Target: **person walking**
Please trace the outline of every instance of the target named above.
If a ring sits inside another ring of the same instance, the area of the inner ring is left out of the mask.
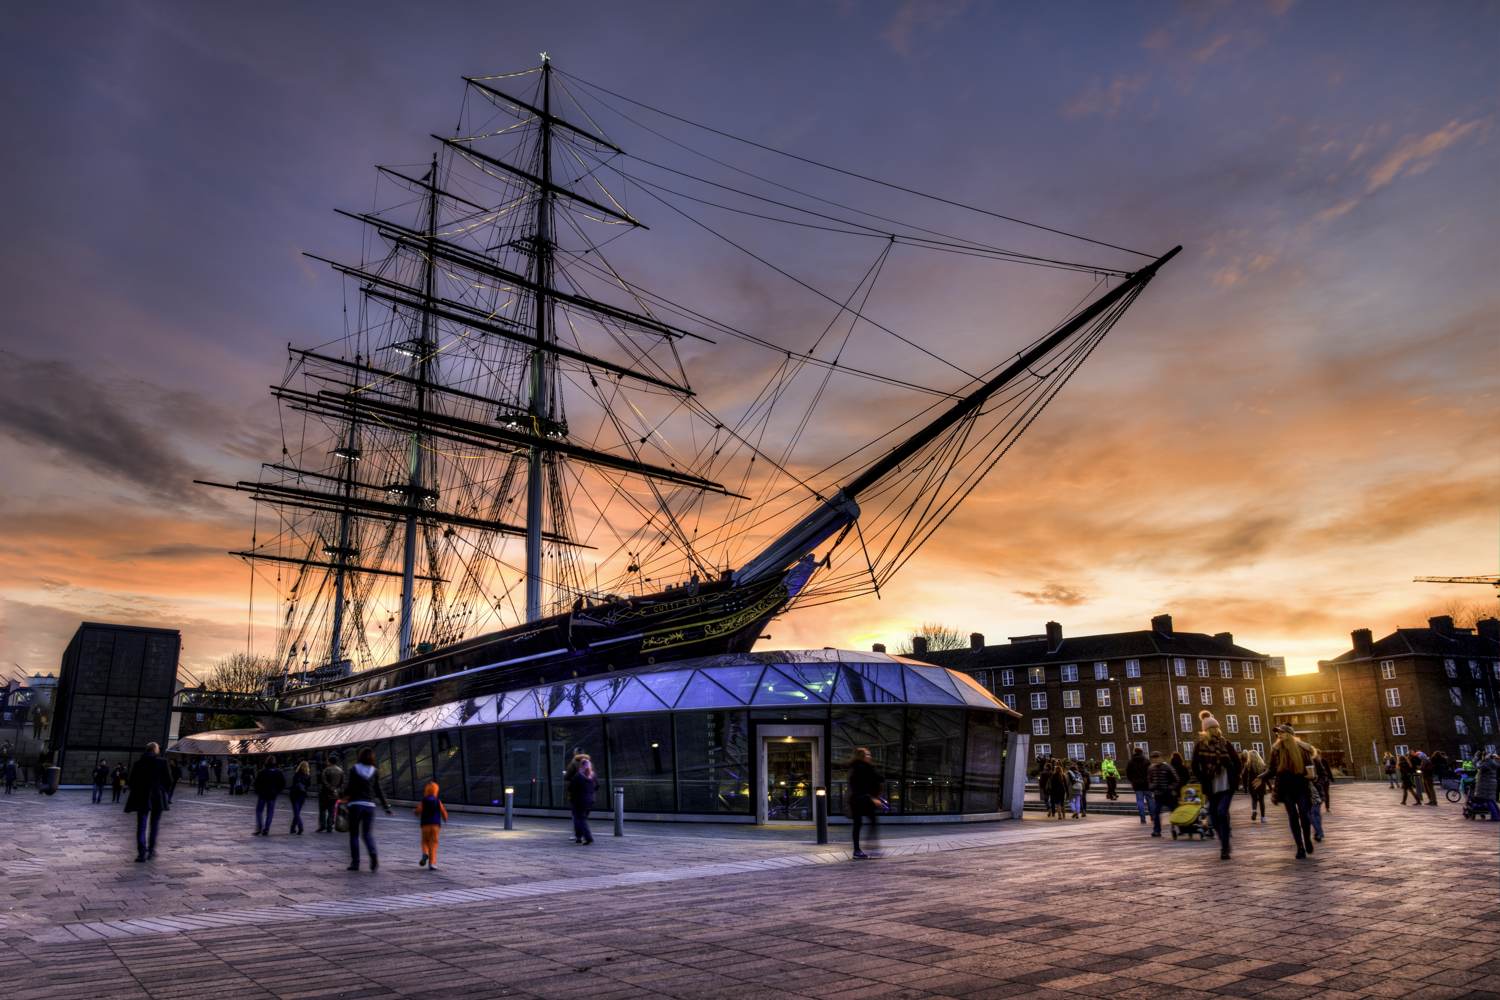
[[[422,850],[419,867],[425,867],[430,871],[435,871],[441,826],[448,821],[448,813],[440,797],[440,787],[435,780],[429,780],[424,786],[422,799],[412,810],[419,815]],[[583,827],[587,829],[586,818]],[[575,817],[575,829],[578,824]],[[587,842],[592,843],[591,836]]]
[[[1230,809],[1240,778],[1240,763],[1238,754],[1224,736],[1219,722],[1208,709],[1199,711],[1200,729],[1192,767],[1208,797],[1209,819],[1220,844],[1220,860],[1231,860],[1231,832]]]
[[[571,774],[567,780],[567,795],[573,821],[575,843],[587,845],[594,842],[588,823],[588,816],[594,804],[598,783],[590,755],[578,751],[571,760]]]
[[[205,759],[200,758],[194,769],[194,774],[197,785],[197,795],[201,797],[206,795],[210,776],[210,767]]]
[[[1050,774],[1047,779],[1047,793],[1049,808],[1049,815],[1061,820],[1067,818],[1067,806],[1071,788],[1071,783],[1063,761],[1057,760],[1052,763]]]
[[[1101,763],[1100,767],[1101,775],[1105,783],[1107,801],[1114,801],[1118,799],[1117,789],[1120,773],[1114,760],[1106,756]]]
[[[292,818],[288,834],[303,835],[304,825],[301,816],[303,806],[307,798],[312,779],[310,765],[304,759],[297,766],[293,774],[288,791],[289,800],[292,810]]]
[[[168,791],[168,802],[170,802],[177,786],[182,776],[183,770],[180,761],[174,759],[169,762],[169,767],[170,783]]]
[[[213,781],[215,789],[222,784],[222,777],[223,763],[220,758],[215,757],[212,762]]]
[[[117,764],[111,773],[112,803],[119,803],[127,783],[127,773],[123,764]]]
[[[1052,817],[1055,811],[1053,800],[1050,791],[1050,780],[1056,763],[1049,757],[1044,756],[1037,759],[1036,776],[1039,802],[1047,808],[1047,816]]]
[[[1331,800],[1330,791],[1333,780],[1332,767],[1321,754],[1321,753],[1314,754],[1314,782],[1319,796],[1321,809],[1331,812]]]
[[[1309,780],[1309,821],[1313,834],[1314,841],[1321,843],[1324,839],[1322,818],[1324,803],[1318,781]],[[1314,769],[1319,755],[1315,747],[1313,751]]]
[[[10,755],[6,760],[3,766],[4,788],[4,794],[9,795],[13,794],[13,790],[17,779],[18,769],[16,761],[14,757]]]
[[[1267,766],[1275,784],[1275,796],[1284,806],[1297,851],[1296,858],[1303,859],[1314,852],[1314,846],[1311,832],[1310,803],[1310,789],[1305,770],[1311,762],[1311,746],[1297,739],[1292,725],[1284,724],[1275,728],[1276,737]]]
[[[1476,767],[1476,778],[1471,800],[1471,808],[1475,810],[1486,808],[1491,821],[1500,822],[1500,804],[1497,804],[1497,792],[1500,792],[1500,754],[1491,753]]]
[[[848,792],[848,809],[851,817],[853,854],[852,859],[866,859],[870,856],[861,848],[861,829],[866,821],[869,825],[869,839],[873,848],[878,840],[877,827],[877,816],[884,803],[883,775],[875,768],[868,748],[860,747],[855,749],[848,766],[847,784]]]
[[[240,772],[239,763],[232,759],[228,762],[227,769],[229,790],[229,794],[233,795],[237,794],[237,790]]]
[[[1067,781],[1067,806],[1073,820],[1081,817],[1081,803],[1083,791],[1082,765],[1070,759],[1065,766],[1065,773]]]
[[[1169,759],[1169,763],[1177,776],[1179,789],[1191,781],[1191,772],[1181,752],[1174,751]]]
[[[1415,805],[1421,805],[1421,794],[1416,785],[1416,770],[1411,754],[1402,754],[1396,760],[1403,795],[1400,805],[1407,805],[1408,795],[1415,795]]]
[[[1263,757],[1253,748],[1242,753],[1242,784],[1251,797],[1252,808],[1251,821],[1255,822],[1258,816],[1261,823],[1266,822],[1266,806],[1267,766]]]
[[[1383,759],[1383,768],[1388,780],[1389,789],[1395,789],[1398,785],[1396,760],[1390,752],[1385,752]]]
[[[378,858],[373,833],[373,823],[376,800],[388,816],[392,812],[380,783],[373,748],[365,747],[358,754],[357,761],[346,774],[340,797],[347,807],[351,862],[347,870],[358,871],[360,866],[359,846],[362,838],[369,860],[369,867],[372,872],[378,869]]]
[[[159,755],[159,745],[152,741],[146,745],[145,752],[133,765],[128,780],[129,792],[123,812],[136,814],[137,823],[136,836],[138,851],[135,861],[140,863],[154,857],[161,814],[169,809],[171,776],[169,767]]]
[[[1125,768],[1125,775],[1131,786],[1134,796],[1141,825],[1147,824],[1147,816],[1151,809],[1151,797],[1149,789],[1148,774],[1150,763],[1143,749],[1136,746]]]
[[[257,797],[256,812],[257,829],[255,836],[269,836],[277,799],[286,786],[286,778],[276,763],[275,756],[268,756],[255,778],[253,788]]]
[[[316,832],[335,833],[336,807],[339,791],[344,779],[343,769],[339,766],[337,754],[330,754],[319,775],[319,825]]]
[[[1151,751],[1147,780],[1150,793],[1152,822],[1153,826],[1151,837],[1161,837],[1161,815],[1164,811],[1169,813],[1176,807],[1178,790],[1181,786],[1177,773],[1168,761],[1163,760],[1160,751]]]
[[[97,763],[92,773],[93,795],[92,804],[101,804],[104,788],[110,777],[110,768],[106,761],[101,759]]]
[[[1078,771],[1081,785],[1078,798],[1079,812],[1083,819],[1087,817],[1088,794],[1092,786],[1092,767],[1085,763],[1078,766]]]
[[[1420,788],[1425,791],[1427,798],[1427,805],[1435,807],[1437,803],[1434,776],[1435,769],[1432,759],[1422,752],[1418,752],[1419,762]]]

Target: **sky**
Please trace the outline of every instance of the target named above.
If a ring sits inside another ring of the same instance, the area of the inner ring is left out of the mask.
[[[342,287],[299,255],[302,249],[358,255],[358,234],[331,209],[369,204],[375,163],[420,162],[456,117],[464,76],[529,68],[546,49],[558,66],[611,89],[773,145],[975,205],[1155,252],[1185,247],[1016,449],[882,595],[791,615],[772,624],[770,647],[897,645],[923,621],[1003,640],[1059,620],[1068,634],[1141,628],[1164,611],[1184,630],[1222,632],[1299,670],[1347,649],[1350,629],[1416,625],[1454,600],[1493,602],[1489,589],[1412,583],[1414,574],[1488,574],[1500,569],[1500,280],[1499,6],[1481,3],[1161,3],[1022,7],[944,0],[820,3],[210,5],[161,3],[10,5],[0,15],[0,179],[10,194],[0,282],[7,308],[0,340],[0,668],[51,671],[82,619],[180,627],[189,669],[271,637],[264,607],[250,615],[246,567],[223,553],[248,541],[250,509],[192,486],[192,478],[247,479],[279,446],[265,386],[280,380],[287,342],[317,343],[338,320]],[[1054,279],[928,262],[902,271],[877,314],[947,357],[988,365],[1036,335],[1059,311],[1027,293]],[[756,329],[813,327],[827,317],[746,263],[665,245],[660,276]],[[835,289],[864,266],[789,247],[797,272]],[[1061,252],[1060,241],[988,221],[983,236]],[[877,203],[858,181],[820,174],[823,194]],[[956,214],[906,199],[901,212],[959,225]],[[870,435],[856,406],[830,425]]]

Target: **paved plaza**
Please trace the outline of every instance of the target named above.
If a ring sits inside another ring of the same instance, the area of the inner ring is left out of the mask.
[[[592,847],[575,847],[564,822],[522,817],[508,834],[496,816],[457,815],[444,833],[439,872],[419,869],[416,820],[403,811],[377,820],[381,870],[349,873],[343,835],[287,836],[284,800],[271,838],[252,838],[252,801],[216,792],[200,800],[185,788],[165,820],[156,861],[134,864],[133,819],[76,791],[45,798],[26,790],[0,800],[0,984],[13,1000],[125,997],[710,997],[720,998],[873,997],[1500,997],[1500,826],[1463,821],[1457,806],[1403,807],[1384,785],[1337,786],[1324,842],[1307,861],[1295,861],[1284,819],[1251,826],[1245,796],[1236,797],[1234,861],[1220,862],[1215,844],[1150,838],[1132,815],[1057,822],[1031,813],[1020,823],[889,828],[877,860],[850,862],[843,827],[834,827],[831,847],[812,844],[811,830],[635,823],[617,840],[602,816]]]

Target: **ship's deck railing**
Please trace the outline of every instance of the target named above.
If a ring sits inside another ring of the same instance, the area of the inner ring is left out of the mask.
[[[172,709],[178,711],[215,712],[238,714],[274,714],[277,710],[276,701],[254,693],[211,691],[196,689],[183,689],[178,692],[173,700]]]

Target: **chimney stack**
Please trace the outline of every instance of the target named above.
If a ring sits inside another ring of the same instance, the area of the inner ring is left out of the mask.
[[[1353,648],[1356,658],[1367,659],[1372,656],[1373,640],[1371,629],[1356,629],[1351,632],[1351,637]]]
[[[1490,617],[1479,620],[1476,625],[1477,632],[1480,637],[1495,642],[1500,642],[1500,619]]]
[[[1169,637],[1173,635],[1173,622],[1170,614],[1160,614],[1151,618],[1151,626],[1153,631],[1162,635]]]
[[[984,637],[982,633],[975,632],[970,634],[970,646],[971,650],[982,650],[985,644]]]
[[[1046,625],[1047,649],[1047,653],[1054,653],[1059,650],[1063,640],[1062,628],[1060,624],[1054,621],[1048,621]]]
[[[1222,632],[1214,634],[1215,639],[1225,644],[1232,645],[1233,643],[1233,634],[1229,632]]]
[[[1429,618],[1429,628],[1433,631],[1445,636],[1452,636],[1454,633],[1454,623],[1451,616],[1444,615]]]
[[[912,639],[912,651],[914,656],[919,657],[927,656],[929,643],[927,636],[914,636]]]
[[[872,647],[872,651],[878,653],[883,653],[887,652],[885,643],[875,643]]]

